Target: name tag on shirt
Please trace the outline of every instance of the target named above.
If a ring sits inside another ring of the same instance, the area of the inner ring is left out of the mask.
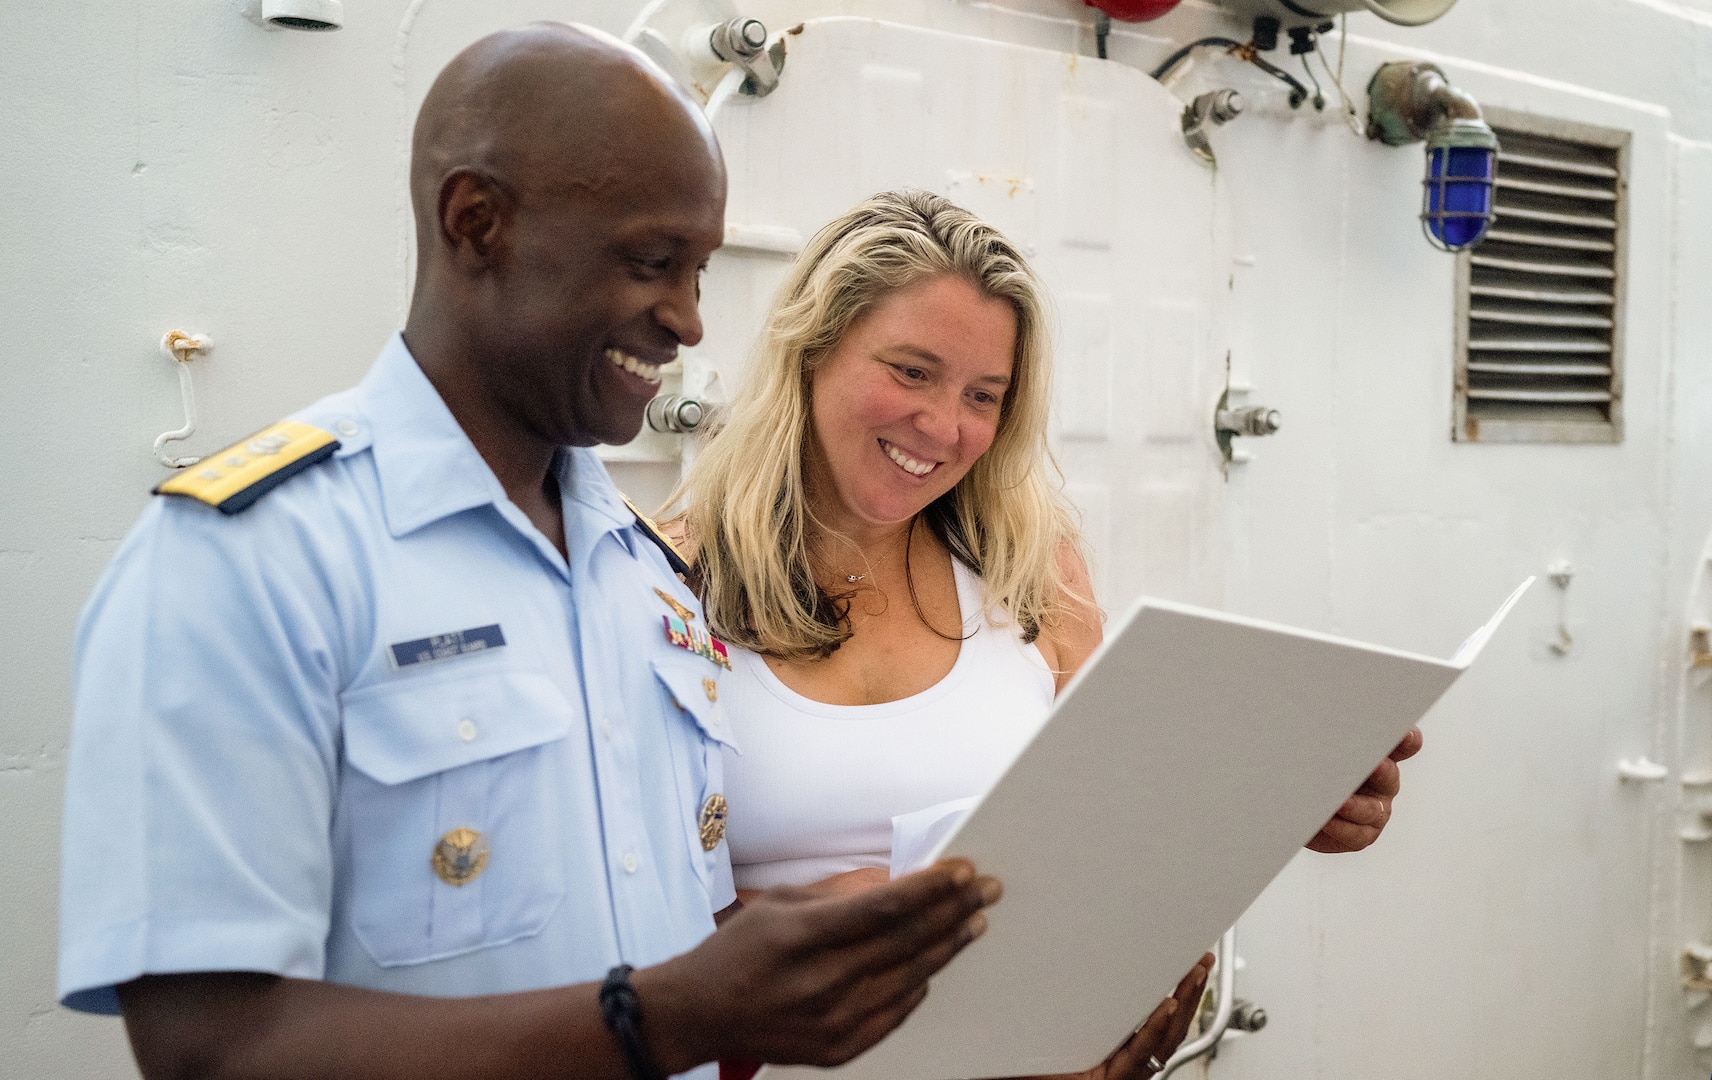
[[[500,624],[493,624],[394,644],[389,647],[394,668],[401,669],[424,663],[431,663],[502,647],[506,644]]]

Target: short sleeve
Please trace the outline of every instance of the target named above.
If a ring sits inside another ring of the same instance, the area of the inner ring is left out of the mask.
[[[188,500],[156,499],[125,542],[82,614],[75,654],[75,707],[64,823],[59,990],[64,1005],[85,1011],[117,1013],[115,986],[147,973],[244,970],[307,978],[323,975],[333,876],[329,831],[337,773],[338,611],[311,529],[272,499],[231,518]]]

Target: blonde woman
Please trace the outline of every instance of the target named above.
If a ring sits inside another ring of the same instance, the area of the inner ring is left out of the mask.
[[[679,496],[685,512],[672,526],[686,546],[711,631],[736,647],[721,697],[743,753],[727,758],[728,840],[739,892],[830,880],[837,888],[860,888],[888,877],[894,817],[980,794],[1042,725],[1055,697],[1102,639],[1077,530],[1058,492],[1046,440],[1051,363],[1038,284],[1019,252],[998,231],[937,195],[904,190],[875,196],[820,230],[797,261],[771,312],[746,390],[697,461]],[[1208,958],[1092,1078],[1150,1077],[1181,1040],[1206,976]],[[1396,765],[1388,760],[1310,846],[1352,851],[1378,836],[1396,789]]]

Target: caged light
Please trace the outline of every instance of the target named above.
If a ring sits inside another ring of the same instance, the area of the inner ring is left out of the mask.
[[[1428,240],[1444,251],[1460,251],[1481,241],[1493,220],[1498,137],[1484,120],[1478,103],[1468,94],[1450,85],[1441,69],[1429,63],[1392,63],[1381,66],[1369,85],[1369,137],[1395,147],[1425,140],[1427,174],[1424,183],[1421,218]]]
[[[1455,120],[1437,126],[1427,137],[1427,175],[1424,184],[1422,223],[1429,240],[1443,250],[1456,251],[1476,244],[1484,237],[1493,219],[1493,198],[1498,140],[1490,127],[1482,121]]]

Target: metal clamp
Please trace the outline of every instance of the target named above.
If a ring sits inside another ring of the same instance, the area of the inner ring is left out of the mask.
[[[1277,433],[1281,427],[1281,414],[1278,410],[1265,406],[1253,406],[1237,409],[1219,409],[1215,415],[1215,427],[1217,431],[1234,435],[1261,437]]]
[[[786,50],[783,37],[767,48],[767,29],[759,19],[739,17],[715,26],[710,33],[709,46],[716,57],[743,70],[747,75],[739,92],[756,97],[768,96],[777,86],[785,63]]]
[[[1182,134],[1189,148],[1199,157],[1211,165],[1217,165],[1216,157],[1207,136],[1207,129],[1212,126],[1220,126],[1234,119],[1242,113],[1245,107],[1242,97],[1236,90],[1227,88],[1202,94],[1195,98],[1184,110],[1181,117]]]

